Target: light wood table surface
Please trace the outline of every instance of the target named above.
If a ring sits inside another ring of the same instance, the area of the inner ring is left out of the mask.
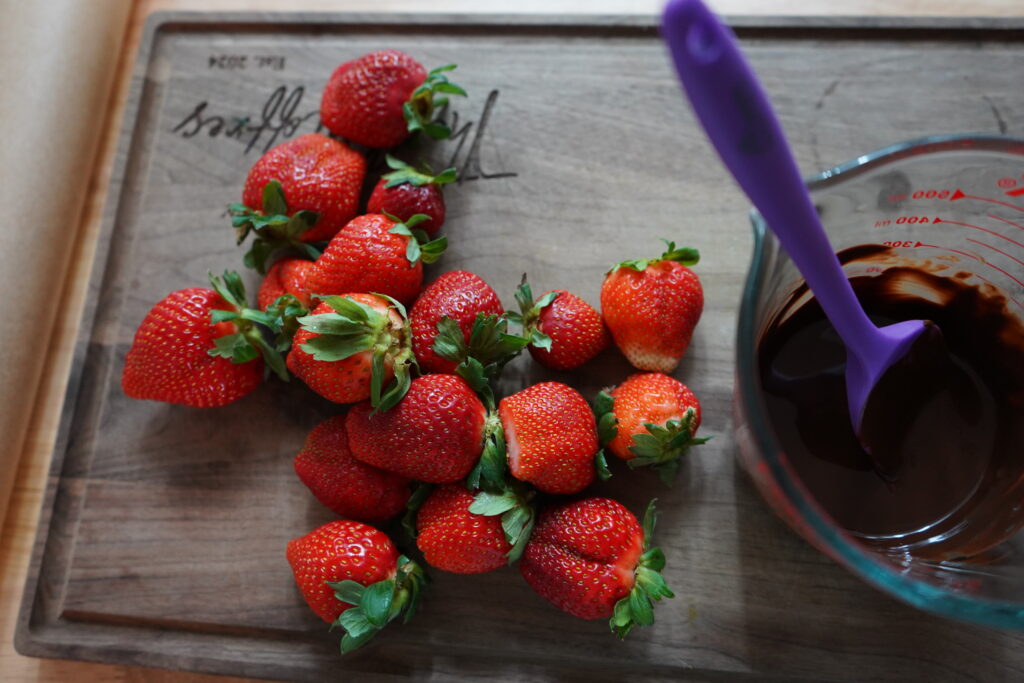
[[[88,200],[81,219],[64,290],[65,314],[55,328],[49,363],[43,374],[0,539],[0,679],[6,681],[43,680],[66,681],[179,681],[231,680],[221,677],[174,673],[139,667],[115,666],[26,658],[13,650],[13,634],[36,527],[68,373],[71,353],[99,225],[132,67],[146,16],[156,10],[242,10],[269,11],[286,9],[298,11],[449,12],[655,14],[662,3],[657,0],[518,0],[514,3],[480,0],[434,0],[429,3],[413,0],[298,0],[284,4],[278,0],[138,0],[133,8],[119,58],[114,90],[109,102],[100,150],[89,178]],[[955,16],[1024,17],[1024,3],[1019,0],[718,0],[710,3],[717,12],[734,15]]]

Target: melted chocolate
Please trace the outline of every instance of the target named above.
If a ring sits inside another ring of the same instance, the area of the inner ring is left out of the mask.
[[[859,440],[849,422],[845,389],[845,349],[814,298],[793,311],[805,290],[796,291],[768,328],[759,345],[759,369],[768,414],[787,459],[819,503],[837,523],[872,544],[937,559],[972,556],[1000,542],[1024,524],[1024,323],[1008,310],[1006,299],[987,286],[980,288],[965,277],[942,277],[914,267],[892,266],[876,276],[850,278],[853,288],[872,320],[880,325],[911,319],[932,320],[940,331],[928,331],[908,362],[889,370],[870,396]],[[840,253],[842,262],[864,259],[895,260],[886,248],[868,245]],[[861,446],[870,443],[872,456]]]

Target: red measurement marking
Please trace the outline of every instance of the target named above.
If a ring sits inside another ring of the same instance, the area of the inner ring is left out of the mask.
[[[998,187],[1003,188],[1011,188],[1017,186],[1017,179],[1010,177],[1003,177],[1005,178],[1000,178],[997,182]]]
[[[938,222],[958,225],[982,231],[1003,239],[1019,247],[1024,248],[1024,244],[1018,242],[995,231],[983,227],[956,221],[936,218],[934,222]]]
[[[952,252],[968,257],[992,268],[998,271],[1022,287],[1024,287],[1024,282],[1022,282],[1008,272],[997,266],[972,254],[962,251],[937,245],[921,243],[920,246],[929,247]],[[984,246],[989,246],[971,239],[967,238],[968,240]]]
[[[1024,207],[1013,204],[992,198],[965,194],[962,190],[957,189],[950,198],[950,201],[955,201],[961,199],[972,199],[994,203],[1002,205],[1019,211],[1024,212]]]
[[[1024,261],[1021,260],[997,248],[986,243],[981,242],[970,238],[964,238],[968,241],[985,247],[1005,256],[1023,266],[1024,266]],[[1024,286],[1024,283],[1021,284]]]
[[[1024,187],[1005,192],[1006,195],[1011,196],[1017,196],[1024,195]]]
[[[1004,218],[997,216],[993,215],[989,215],[988,217],[1004,222],[1014,227],[1024,230],[1024,226]]]

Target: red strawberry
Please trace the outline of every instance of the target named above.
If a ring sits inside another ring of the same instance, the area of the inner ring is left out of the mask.
[[[473,327],[478,315],[500,316],[503,312],[501,301],[493,289],[480,277],[468,271],[460,270],[443,274],[423,291],[410,310],[409,319],[413,343],[413,349],[421,369],[426,372],[445,373],[454,373],[457,363],[438,355],[433,348],[439,333],[438,325],[445,316],[458,325],[464,343],[468,345]]]
[[[417,564],[400,555],[388,537],[373,527],[355,521],[339,520],[327,523],[302,537],[291,540],[287,545],[286,558],[293,571],[296,583],[308,605],[323,620],[347,631],[340,644],[343,653],[359,647],[372,638],[385,625],[403,612],[406,623],[414,613],[425,575]]]
[[[353,293],[342,296],[330,296],[310,314],[297,320],[303,326],[295,334],[287,360],[288,369],[324,398],[340,403],[352,403],[369,398],[381,410],[387,410],[401,399],[409,385],[409,364],[412,360],[408,326],[404,318],[404,309],[396,302],[374,294]],[[384,387],[393,377],[396,381],[384,392]]]
[[[698,277],[686,266],[696,264],[700,255],[695,249],[676,248],[673,242],[667,242],[668,248],[659,259],[625,261],[613,267],[606,276],[601,289],[601,303],[604,319],[616,344],[630,362],[639,369],[669,373],[675,369],[687,349],[703,309],[703,291]]]
[[[571,387],[557,382],[547,382],[534,385],[501,400],[498,411],[506,440],[509,470],[515,478],[530,483],[543,492],[555,494],[572,494],[582,490],[592,483],[595,476],[595,460],[599,449],[594,416],[585,399]]]
[[[447,103],[447,97],[434,98],[439,93],[466,95],[462,89],[448,81],[444,73],[455,68],[453,64],[427,72],[415,59],[397,50],[384,50],[368,54],[340,65],[331,75],[324,89],[320,112],[322,122],[333,134],[368,147],[389,148],[402,143],[413,131],[420,130],[435,138],[449,137],[450,131],[444,124],[432,121],[434,111]]]
[[[482,452],[486,412],[484,406],[463,379],[454,375],[427,375],[413,380],[404,398],[392,409],[385,412],[375,412],[369,402],[358,403],[349,410],[346,423],[352,455],[365,463],[421,481],[432,483],[451,483],[464,478],[475,465]]]
[[[322,422],[308,435],[304,447],[294,458],[294,468],[299,478],[321,503],[341,517],[370,522],[385,521],[403,512],[410,495],[409,479],[365,464],[352,457],[349,447],[344,415],[337,415]]]
[[[597,408],[602,441],[614,455],[629,462],[630,467],[650,465],[658,470],[663,480],[670,484],[676,476],[683,456],[691,446],[705,443],[708,439],[695,437],[701,419],[700,402],[686,385],[663,373],[636,373],[608,393],[599,394]]]
[[[419,170],[387,154],[386,159],[389,166],[393,171],[384,175],[374,188],[368,201],[367,212],[387,214],[404,221],[417,214],[424,214],[430,218],[416,226],[432,237],[436,236],[444,222],[446,210],[442,186],[455,180],[457,176],[455,169],[450,168],[436,175]]]
[[[123,392],[132,398],[154,400],[196,407],[216,407],[230,403],[253,391],[263,378],[264,359],[283,379],[287,377],[281,357],[264,342],[261,333],[250,320],[240,317],[246,309],[244,289],[237,273],[227,272],[223,279],[211,277],[214,289],[192,288],[172,292],[151,309],[138,328],[126,356],[122,379]]]
[[[519,322],[523,328],[523,336],[530,339],[529,350],[534,359],[546,367],[556,370],[570,370],[579,367],[599,354],[608,346],[610,339],[601,315],[584,300],[565,290],[550,290],[534,301],[531,289],[524,274],[522,282],[516,291],[516,298],[521,312],[512,316],[513,322]]]
[[[264,311],[280,297],[286,294],[291,294],[307,309],[310,305],[310,297],[305,288],[305,281],[313,265],[312,261],[299,258],[285,258],[274,263],[268,270],[260,286],[257,296],[257,304],[259,309]]]
[[[311,295],[322,296],[355,291],[372,292],[390,296],[405,304],[412,302],[421,290],[423,261],[431,263],[439,257],[447,243],[446,238],[420,245],[409,229],[417,223],[412,220],[404,224],[395,222],[381,214],[367,214],[353,219],[333,238],[322,255],[315,262],[306,279],[306,289]]]
[[[328,240],[356,215],[366,168],[364,157],[340,142],[314,132],[283,143],[266,152],[251,168],[245,182],[241,203],[229,206],[240,244],[251,230],[257,233],[252,249],[246,256],[247,265],[263,272],[267,257],[277,249],[293,247],[315,259],[318,252],[306,243]]]
[[[659,573],[665,562],[662,551],[649,545],[655,522],[654,501],[648,507],[642,528],[635,517],[621,504],[606,498],[589,498],[564,504],[542,512],[520,562],[520,571],[527,582],[537,593],[563,611],[583,619],[610,618],[611,630],[621,638],[635,625],[650,625],[653,621],[653,601],[674,596]]]
[[[448,484],[435,489],[419,509],[416,520],[417,536],[417,545],[429,565],[442,570],[462,574],[482,573],[496,569],[506,564],[508,554],[512,548],[503,531],[501,518],[497,516],[486,516],[472,512],[470,508],[474,500],[473,496],[462,484]]]

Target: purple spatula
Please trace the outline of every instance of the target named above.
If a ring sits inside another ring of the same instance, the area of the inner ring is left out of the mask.
[[[880,328],[873,324],[859,304],[823,229],[774,112],[757,79],[743,57],[732,32],[719,21],[700,0],[671,0],[663,13],[663,32],[680,78],[694,110],[719,155],[798,268],[847,348],[846,381],[850,418],[855,431],[860,434],[864,408],[876,384],[887,370],[904,358],[926,327],[935,327],[920,320],[905,321]]]

